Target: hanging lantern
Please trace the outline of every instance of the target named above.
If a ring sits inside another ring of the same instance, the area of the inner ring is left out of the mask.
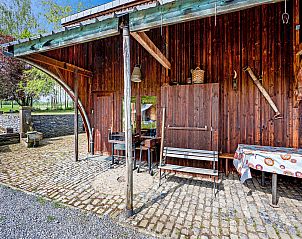
[[[133,82],[137,82],[138,83],[142,81],[142,78],[141,69],[140,65],[136,65],[133,70],[131,77],[131,81]]]

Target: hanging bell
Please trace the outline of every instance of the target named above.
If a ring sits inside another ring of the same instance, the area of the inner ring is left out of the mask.
[[[142,81],[142,77],[140,65],[136,65],[133,70],[131,77],[131,81],[133,82],[137,82],[138,83]]]

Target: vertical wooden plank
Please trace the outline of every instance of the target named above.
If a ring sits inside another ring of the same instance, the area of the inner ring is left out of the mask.
[[[293,51],[294,57],[293,55],[294,60],[293,69],[295,78],[298,72],[300,62],[301,58],[295,55],[298,50],[299,50],[300,38],[300,33],[301,29],[300,31],[295,30],[296,26],[300,25],[300,18],[299,20],[300,12],[300,1],[298,0],[294,0],[293,3]],[[299,105],[295,100],[296,97],[293,97],[293,107],[294,105],[293,112],[293,119],[292,117],[293,125],[293,147],[298,148],[299,146],[299,123],[300,125],[299,119],[300,121],[299,114]],[[295,86],[297,83],[297,79],[295,79]]]
[[[269,65],[268,54],[268,34],[269,36],[268,29],[268,18],[270,13],[269,12],[269,7],[265,5],[265,6],[260,7],[262,8],[262,57],[262,66],[263,72],[262,79],[262,83],[266,88],[269,76],[268,75],[269,68],[268,63]],[[268,111],[267,107],[266,102],[264,102],[263,98],[261,98],[261,102],[262,108],[261,115],[262,123],[261,121],[262,131],[262,144],[265,145],[269,145],[268,134],[268,121],[267,123],[268,115]]]
[[[261,38],[262,34],[258,34],[263,31],[261,31],[261,7],[260,9],[259,7],[255,9],[255,32],[257,32],[257,34],[255,34],[255,48],[253,52],[253,58],[255,59],[254,68],[256,72],[260,75],[262,74],[261,61]],[[258,89],[255,90],[255,96],[254,94],[255,99],[254,118],[255,122],[254,126],[255,126],[254,140],[254,144],[259,145],[261,144],[261,101],[260,99],[261,95]]]

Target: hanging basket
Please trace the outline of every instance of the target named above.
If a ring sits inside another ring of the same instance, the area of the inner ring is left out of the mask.
[[[200,69],[198,66],[195,70],[191,70],[192,76],[192,82],[195,84],[203,84],[204,82],[204,75],[205,71]]]

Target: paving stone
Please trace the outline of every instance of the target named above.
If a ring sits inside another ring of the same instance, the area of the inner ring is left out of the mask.
[[[167,222],[165,226],[167,229],[172,230],[172,229],[174,225],[175,224],[171,222]]]
[[[158,222],[156,228],[156,232],[160,233],[163,229],[164,227],[164,223],[160,222]]]
[[[110,162],[99,160],[86,160],[74,163],[73,156],[73,136],[69,137],[61,137],[42,147],[30,149],[30,157],[28,157],[29,150],[20,145],[10,145],[10,151],[6,151],[0,146],[1,165],[0,170],[0,183],[9,185],[67,204],[102,215],[107,214],[134,227],[139,227],[153,233],[158,232],[162,237],[183,238],[240,238],[244,239],[257,238],[265,239],[272,238],[302,238],[302,201],[300,181],[290,183],[285,180],[278,180],[279,209],[274,209],[269,206],[271,199],[270,186],[263,190],[259,184],[260,177],[255,177],[244,184],[240,183],[238,176],[230,174],[228,178],[221,174],[221,189],[215,198],[213,198],[212,189],[212,182],[206,179],[195,179],[185,176],[175,177],[170,174],[161,187],[158,187],[158,177],[154,176],[154,184],[151,189],[134,196],[134,208],[136,212],[135,216],[125,220],[121,215],[123,215],[125,206],[125,196],[104,193],[95,191],[92,185],[93,180],[104,172],[108,171]],[[86,156],[86,146],[85,135],[80,135],[80,153],[81,158]],[[125,167],[125,162],[121,160],[121,164],[116,167]]]
[[[148,220],[142,220],[139,224],[140,227],[146,228],[147,224],[148,224]]]

